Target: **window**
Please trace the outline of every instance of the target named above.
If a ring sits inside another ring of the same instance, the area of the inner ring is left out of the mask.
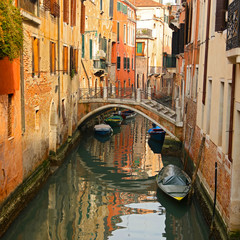
[[[76,0],[71,0],[71,26],[76,26]]]
[[[78,49],[74,49],[74,65],[75,73],[78,73]]]
[[[120,26],[120,24],[121,23],[117,22],[117,40],[119,43],[119,32],[120,28],[119,30]]]
[[[101,4],[103,4],[102,1],[103,0],[100,0],[100,11],[104,10],[103,9],[103,5]]]
[[[224,30],[225,28],[226,30],[227,24],[225,16],[228,9],[228,0],[217,0],[216,7],[216,12],[215,27],[215,31],[220,32]]]
[[[68,24],[69,24],[69,0],[64,0],[63,6],[64,4],[63,9],[63,21]]]
[[[224,100],[223,102],[224,98],[224,81],[221,81],[220,84],[220,93],[219,98],[220,96],[219,105],[219,113],[218,122],[219,120],[218,127],[218,145],[221,146],[222,146],[222,138],[223,122],[223,110]]]
[[[127,64],[127,59],[128,58],[124,57],[124,70],[126,70]]]
[[[8,115],[8,137],[11,137],[13,133],[12,129],[13,121],[13,113],[12,100],[13,96],[14,95],[10,94],[8,96],[8,109],[7,107]]]
[[[130,58],[126,58],[127,62],[127,69],[130,70]]]
[[[92,59],[92,39],[90,39],[89,42],[89,49],[90,55],[90,59]]]
[[[84,34],[85,30],[85,4],[84,6],[83,2],[81,2],[81,23],[80,30],[81,34]]]
[[[63,73],[69,74],[68,73],[68,47],[67,46],[63,46]]]
[[[121,57],[117,57],[117,69],[119,70],[121,67]]]
[[[36,76],[40,77],[40,58],[39,53],[40,47],[40,43],[39,39],[38,39],[35,37],[33,37],[32,42],[32,75],[33,77]]]
[[[137,54],[135,55],[139,56],[144,55],[144,43],[139,43],[138,41],[137,46]]]
[[[51,74],[55,74],[56,72],[56,43],[52,42],[50,42],[50,72]]]
[[[84,34],[82,34],[82,58],[84,58],[85,53],[84,49],[85,45],[84,40]]]
[[[126,32],[126,25],[124,23],[124,44],[126,44],[127,33]]]
[[[109,9],[109,17],[113,17],[113,0],[110,0],[109,6],[110,4]]]

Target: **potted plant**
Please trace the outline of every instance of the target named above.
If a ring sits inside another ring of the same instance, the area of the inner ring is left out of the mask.
[[[14,91],[19,89],[20,70],[19,55],[23,45],[23,37],[22,18],[19,9],[13,5],[12,0],[0,0],[0,94],[9,94],[14,92]]]

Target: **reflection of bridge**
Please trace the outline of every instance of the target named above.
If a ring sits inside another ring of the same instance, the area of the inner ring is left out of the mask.
[[[83,124],[90,119],[95,117],[100,114],[114,108],[126,108],[134,111],[145,117],[151,121],[155,123],[164,129],[168,134],[181,140],[182,140],[182,130],[183,124],[181,116],[181,112],[178,100],[172,101],[170,97],[164,96],[158,96],[157,99],[153,93],[150,87],[147,92],[142,91],[141,89],[127,88],[122,89],[113,87],[104,87],[100,89],[80,89],[80,99],[78,105],[80,120],[78,123],[79,126]]]

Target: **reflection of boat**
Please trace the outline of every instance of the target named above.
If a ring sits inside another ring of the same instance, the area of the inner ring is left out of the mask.
[[[153,124],[153,128],[149,129],[148,132],[151,138],[158,141],[164,141],[166,132],[161,128],[160,127],[155,125],[156,124]]]
[[[159,141],[156,141],[151,138],[148,139],[148,144],[151,149],[154,153],[156,153],[160,154],[162,150],[163,142]]]
[[[131,110],[123,110],[122,112],[121,110],[121,115],[123,118],[124,119],[129,119],[134,117],[138,114],[137,113]]]
[[[170,164],[162,168],[158,174],[156,178],[159,188],[163,191],[168,195],[177,200],[182,200],[188,193],[191,187],[191,180],[189,176],[182,170],[178,167],[174,165]]]
[[[94,128],[95,133],[101,135],[108,135],[113,132],[112,128],[110,128],[112,127],[106,124],[97,124],[99,125],[95,125]]]
[[[105,123],[108,124],[113,127],[118,126],[120,126],[123,120],[124,119],[120,116],[118,115],[114,115],[112,116],[111,116],[105,119],[104,120]]]

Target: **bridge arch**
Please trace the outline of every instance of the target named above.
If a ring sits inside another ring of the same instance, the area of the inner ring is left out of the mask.
[[[80,127],[84,124],[90,119],[92,119],[97,116],[109,110],[109,109],[118,108],[128,109],[133,111],[141,115],[165,130],[167,134],[168,134],[173,138],[177,140],[179,140],[180,139],[176,136],[168,129],[164,126],[159,123],[159,121],[148,115],[139,109],[137,109],[135,105],[130,106],[132,105],[118,104],[107,104],[93,109],[89,112],[84,115],[78,122],[78,126]]]

